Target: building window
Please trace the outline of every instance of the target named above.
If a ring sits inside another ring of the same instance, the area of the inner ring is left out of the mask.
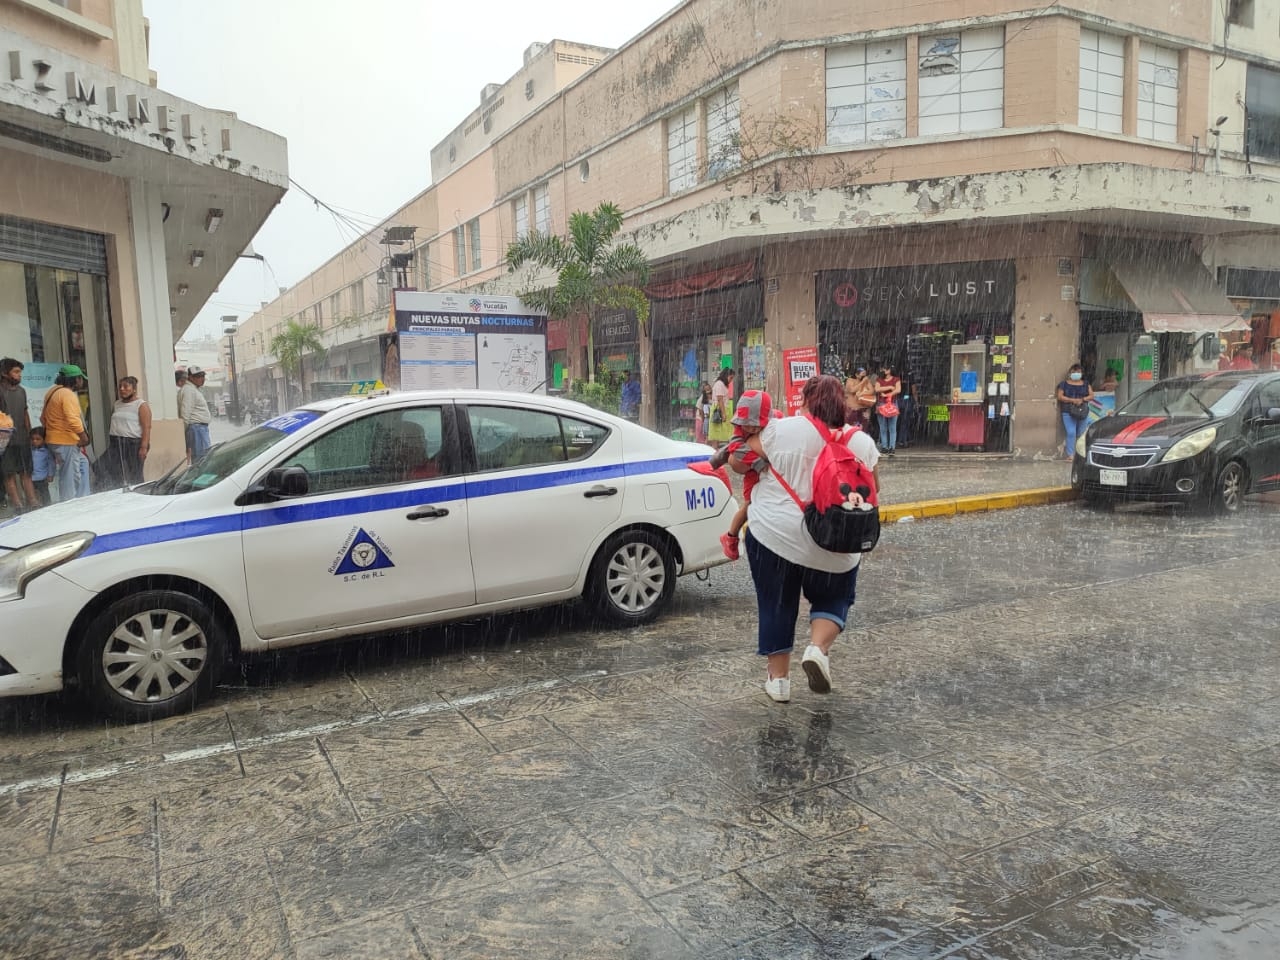
[[[1003,80],[1004,28],[995,27],[921,38],[919,46],[919,132],[922,136],[997,129],[1003,126]]]
[[[1245,99],[1247,115],[1246,145],[1251,155],[1275,158],[1280,158],[1280,71],[1250,64],[1247,68],[1246,93]]]
[[[529,215],[527,194],[522,194],[513,201],[513,207],[516,239],[525,239],[529,233]]]
[[[906,133],[906,40],[891,40],[874,43],[842,46],[826,50],[827,143],[832,144],[851,144],[904,138]]]
[[[707,123],[707,179],[715,179],[739,168],[741,156],[739,95],[737,82],[714,93],[706,99]]]
[[[668,118],[667,123],[668,157],[668,188],[670,193],[676,193],[695,186],[697,182],[697,107],[691,106],[683,111]]]
[[[1229,0],[1228,4],[1227,19],[1229,24],[1250,29],[1254,27],[1254,0]]]
[[[329,297],[329,311],[330,315],[329,319],[331,324],[339,322],[342,318],[342,301],[341,292],[337,292]]]
[[[318,302],[310,308],[311,320],[312,325],[323,330],[322,305]]]
[[[455,258],[455,265],[456,275],[460,277],[466,274],[466,245],[465,230],[463,226],[458,226],[453,230],[453,235]]]
[[[481,250],[480,227],[479,219],[475,218],[468,222],[467,227],[471,259],[470,264],[471,271],[475,271],[481,269]]]
[[[1080,126],[1106,132],[1123,133],[1123,103],[1125,58],[1124,41],[1121,37],[1090,30],[1081,30],[1079,81],[1079,109],[1078,122]]]
[[[358,281],[350,285],[349,290],[349,297],[351,305],[351,312],[357,318],[362,318],[365,312],[364,299],[364,286],[363,281]]]
[[[417,274],[417,286],[419,290],[429,290],[431,285],[430,243],[422,243],[417,248],[415,254],[415,262]]]
[[[552,230],[551,215],[551,210],[548,185],[544,183],[534,188],[535,228],[540,235],[549,236]]]
[[[1139,137],[1177,143],[1179,66],[1177,50],[1142,43],[1139,52],[1139,77],[1137,107],[1137,133]]]

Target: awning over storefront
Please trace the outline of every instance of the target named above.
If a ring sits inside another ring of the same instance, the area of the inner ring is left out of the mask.
[[[1202,262],[1188,251],[1187,255],[1171,257],[1112,256],[1107,259],[1107,265],[1143,318],[1145,331],[1160,333],[1173,332],[1200,333],[1210,331],[1248,331],[1250,327],[1234,308]]]

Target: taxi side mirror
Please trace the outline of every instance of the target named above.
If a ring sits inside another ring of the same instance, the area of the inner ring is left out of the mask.
[[[290,498],[306,495],[309,491],[309,477],[305,467],[295,465],[286,467],[275,467],[267,473],[262,482],[262,486],[265,492],[275,497],[284,498]]]

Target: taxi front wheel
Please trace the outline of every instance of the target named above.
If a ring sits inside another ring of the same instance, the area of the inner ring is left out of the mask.
[[[676,575],[674,558],[668,542],[657,534],[642,530],[619,531],[607,540],[595,557],[587,588],[587,600],[594,613],[603,620],[616,625],[639,625],[653,621],[670,601],[674,591]]]
[[[149,590],[127,596],[111,604],[92,621],[79,652],[78,672],[83,690],[99,710],[125,720],[155,719],[191,709],[211,688],[224,656],[225,643],[219,622],[209,606],[190,594],[168,590]]]

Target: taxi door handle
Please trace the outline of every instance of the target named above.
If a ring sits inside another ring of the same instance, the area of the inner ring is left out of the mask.
[[[447,516],[449,512],[447,508],[439,508],[429,505],[416,508],[405,516],[410,520],[431,519]]]
[[[583,494],[585,498],[598,498],[616,495],[618,491],[616,487],[598,485],[588,490]]]

